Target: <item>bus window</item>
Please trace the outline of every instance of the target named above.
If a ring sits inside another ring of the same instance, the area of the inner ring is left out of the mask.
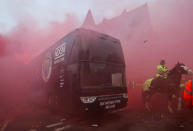
[[[122,73],[113,73],[112,76],[112,86],[122,86],[123,85],[123,81],[122,78],[122,76],[123,78]]]
[[[124,80],[124,68],[121,66],[114,65],[112,64],[94,63],[82,62],[81,65],[81,75],[80,73],[81,79],[81,84],[82,88],[104,88],[108,87],[121,88],[125,87]]]
[[[78,63],[74,64],[70,64],[68,67],[68,72],[69,70],[71,75],[70,76],[70,81],[68,82],[70,82],[73,89],[78,89],[79,85],[79,70],[78,72],[79,68]]]
[[[79,60],[79,44],[76,42],[75,41],[73,48],[72,46],[72,50],[70,58],[70,63],[77,63]]]

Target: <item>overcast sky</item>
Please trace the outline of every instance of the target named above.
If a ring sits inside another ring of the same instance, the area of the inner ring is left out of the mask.
[[[91,9],[93,13],[96,22],[100,22],[103,18],[103,17],[110,18],[119,14],[125,8],[128,10],[135,8],[146,2],[150,1],[152,0],[0,0],[0,33],[3,33],[9,31],[21,21],[25,19],[32,19],[39,23],[41,27],[45,27],[48,23],[53,21],[62,22],[66,19],[65,16],[66,14],[70,14],[77,18],[79,25],[83,20],[89,8],[90,9]]]

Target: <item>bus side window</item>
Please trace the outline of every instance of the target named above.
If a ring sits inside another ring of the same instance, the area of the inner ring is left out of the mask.
[[[78,43],[74,43],[73,47],[72,45],[72,50],[70,54],[71,54],[70,59],[70,63],[69,61],[70,64],[79,62],[79,47]]]
[[[68,66],[68,70],[71,75],[70,74],[70,78],[68,82],[72,83],[69,85],[73,86],[71,87],[76,90],[78,88],[79,84],[79,75],[78,71],[79,67],[78,68],[78,63],[74,63],[76,64],[71,64]]]

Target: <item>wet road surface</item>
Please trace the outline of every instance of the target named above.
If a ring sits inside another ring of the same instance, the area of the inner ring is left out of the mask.
[[[1,121],[0,127],[0,131],[92,131],[149,131],[174,131],[172,130],[179,131],[177,130],[184,131],[189,131],[193,130],[193,112],[185,110],[178,113],[174,115],[171,115],[167,113],[160,113],[156,112],[152,113],[137,109],[128,109],[128,108],[115,112],[104,114],[91,115],[87,116],[83,115],[69,116],[62,113],[51,112],[51,111],[45,108],[32,108],[30,109],[26,108],[22,111],[19,109],[13,113],[7,113],[7,118]],[[12,115],[16,113],[18,115]]]

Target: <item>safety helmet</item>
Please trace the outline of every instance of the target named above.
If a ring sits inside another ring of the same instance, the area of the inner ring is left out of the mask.
[[[165,60],[162,59],[160,62],[160,65],[165,65]]]

